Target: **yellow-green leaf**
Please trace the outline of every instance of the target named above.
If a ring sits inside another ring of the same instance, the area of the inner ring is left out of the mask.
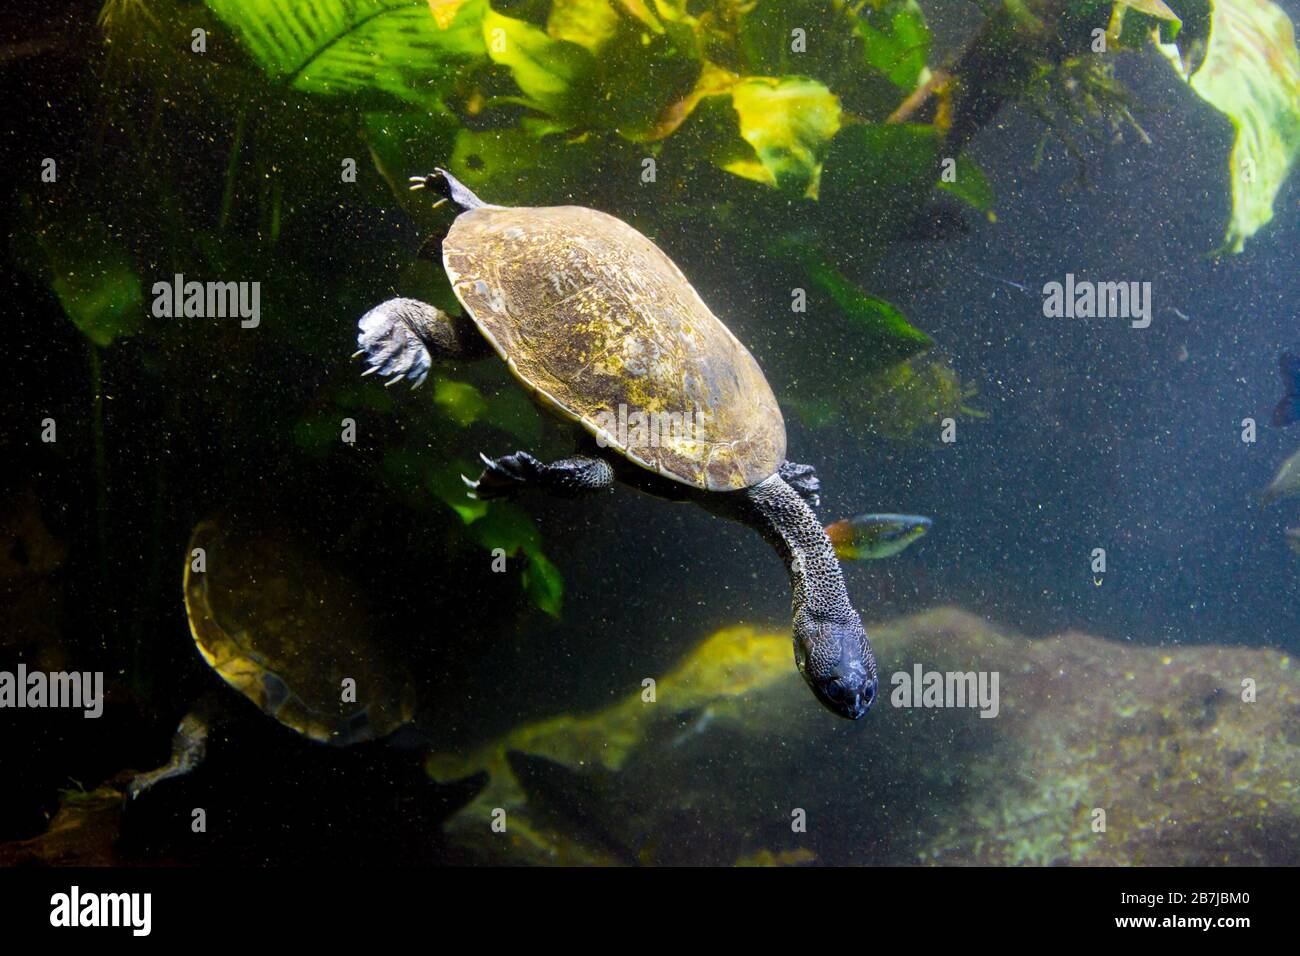
[[[1248,239],[1273,218],[1273,202],[1300,154],[1300,56],[1295,45],[1294,28],[1285,11],[1267,0],[1211,0],[1210,32],[1204,61],[1189,77],[1180,44],[1193,42],[1185,29],[1174,43],[1161,43],[1156,35],[1157,46],[1192,90],[1231,120],[1236,133],[1230,159],[1233,210],[1223,247],[1239,253]]]
[[[1162,0],[1115,0],[1118,4],[1129,7],[1152,18],[1182,23],[1180,19]]]
[[[527,553],[528,563],[523,572],[523,584],[525,591],[537,607],[552,617],[559,618],[561,614],[563,591],[563,580],[559,570],[539,549]]]
[[[535,108],[557,117],[572,116],[576,109],[574,86],[583,74],[590,72],[591,58],[587,50],[577,44],[553,38],[543,30],[522,20],[502,16],[489,8],[482,19],[482,31],[488,54],[492,61],[509,69],[526,102]]]
[[[816,196],[825,146],[840,128],[841,110],[838,98],[821,83],[806,77],[791,76],[782,78],[748,77],[732,86],[732,102],[739,119],[740,134],[753,150],[753,157],[731,161],[724,166],[729,172],[803,195]]]
[[[553,0],[547,22],[547,31],[551,37],[580,45],[595,53],[619,31],[620,15],[612,6],[610,0]]]

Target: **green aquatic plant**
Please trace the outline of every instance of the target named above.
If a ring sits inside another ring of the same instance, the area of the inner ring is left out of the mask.
[[[348,461],[338,434],[342,417],[359,419],[378,459],[403,456],[420,477],[400,484],[380,466],[365,474],[413,508],[414,492],[448,504],[452,543],[473,545],[493,511],[457,497],[447,451],[462,429],[484,430],[535,445],[543,426],[523,395],[474,368],[457,369],[406,401],[416,421],[401,426],[390,395],[339,370],[312,380],[301,368],[334,368],[344,325],[382,284],[448,307],[454,304],[444,281],[407,264],[423,236],[438,232],[446,220],[406,191],[406,177],[441,161],[482,194],[504,204],[585,203],[629,218],[652,237],[715,257],[714,290],[746,287],[784,302],[792,289],[805,290],[811,305],[802,348],[780,350],[768,360],[772,380],[801,383],[781,401],[815,424],[865,414],[879,434],[910,435],[941,411],[961,415],[966,390],[919,357],[933,345],[923,322],[862,286],[863,278],[939,196],[959,199],[969,213],[992,218],[995,200],[987,178],[961,149],[988,116],[972,107],[1003,79],[969,67],[978,57],[937,65],[927,18],[916,0],[534,0],[207,0],[185,3],[108,0],[98,20],[105,41],[89,74],[91,128],[78,163],[77,192],[50,190],[52,220],[31,261],[89,342],[96,376],[126,351],[157,370],[195,415],[215,422],[215,440],[231,450],[276,434],[281,452],[333,467]],[[176,271],[195,277],[264,278],[263,325],[255,336],[148,317],[141,290]],[[988,5],[991,21],[1015,6],[1023,29],[980,31],[970,43],[986,54],[1029,49],[1033,63],[1046,62],[1035,37],[1062,38],[1069,23],[1116,20],[1113,5],[1102,0],[1023,0]],[[1261,137],[1256,180],[1234,179],[1244,213],[1233,229],[1245,236],[1285,175],[1272,142],[1287,143],[1284,108],[1265,111],[1279,140]],[[1039,74],[1038,91],[1065,95],[1077,79],[1077,109],[1126,104],[1078,48],[1060,42],[1080,66]],[[1169,0],[1182,25],[1155,25],[1194,77],[1195,38],[1211,36],[1191,0]],[[536,597],[558,608],[557,577],[532,537],[515,535]],[[861,395],[820,372],[840,347],[869,377]],[[1149,41],[1142,17],[1161,17],[1159,3],[1134,0],[1116,21],[1125,40]],[[208,31],[207,51],[185,56],[195,27]],[[211,467],[237,473],[241,456],[226,453]],[[368,223],[355,234],[337,227],[338,216]],[[340,187],[339,162],[352,162],[356,176]],[[940,175],[944,159],[955,159],[956,177]],[[130,336],[131,350],[104,350]],[[206,373],[223,368],[219,390]],[[132,222],[129,243],[115,225]]]
[[[1079,164],[1081,181],[1085,176],[1086,166],[1083,150],[1076,138],[1076,131],[1096,141],[1121,139],[1125,129],[1134,130],[1143,143],[1150,144],[1150,138],[1134,116],[1135,100],[1125,86],[1116,79],[1113,62],[1097,54],[1067,58],[1059,63],[1042,64],[1021,95],[1021,102],[1042,120],[1045,131],[1035,151],[1033,167],[1038,168],[1049,138],[1054,135],[1062,141]]]
[[[856,407],[870,431],[893,440],[914,439],[921,429],[930,427],[937,436],[941,419],[961,417],[985,418],[988,414],[966,404],[977,392],[972,384],[963,382],[957,372],[942,360],[928,358],[908,360],[876,373],[868,378],[856,397]]]
[[[1231,121],[1235,135],[1228,166],[1232,192],[1232,214],[1222,248],[1241,253],[1245,242],[1272,219],[1275,199],[1300,156],[1300,54],[1296,50],[1294,26],[1282,8],[1266,0],[1171,0],[1170,6],[1195,26],[1184,30],[1169,30],[1166,23],[1144,24],[1146,34],[1189,88]]]
[[[68,209],[49,203],[34,201],[30,196],[24,201],[30,244],[19,252],[30,272],[49,285],[68,319],[96,346],[105,347],[120,339],[134,335],[142,329],[144,316],[142,281],[121,239],[93,212]]]

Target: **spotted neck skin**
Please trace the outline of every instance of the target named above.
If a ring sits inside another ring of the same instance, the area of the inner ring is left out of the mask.
[[[842,571],[832,545],[815,513],[791,486],[776,474],[745,492],[747,521],[772,545],[787,567],[793,593],[792,606],[795,617],[800,617],[802,612],[818,620],[833,623],[861,623],[850,601],[844,583]]]
[[[855,720],[863,716],[877,697],[878,682],[876,661],[862,623],[846,592],[842,571],[832,545],[815,513],[798,493],[777,474],[760,483],[717,502],[720,510],[758,530],[777,552],[787,566],[793,593],[793,641],[796,666],[818,699],[836,715]]]

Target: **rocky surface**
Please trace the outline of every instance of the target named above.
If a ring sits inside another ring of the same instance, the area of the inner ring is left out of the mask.
[[[944,864],[1294,864],[1300,862],[1300,675],[1284,653],[1236,647],[1144,647],[1071,632],[1047,639],[1026,639],[959,610],[939,608],[871,629],[882,665],[882,695],[871,715],[852,725],[818,707],[793,667],[788,636],[734,627],[709,637],[675,671],[656,680],[653,697],[643,688],[631,688],[625,701],[595,715],[558,717],[522,726],[468,755],[431,756],[426,769],[440,782],[486,771],[486,789],[446,824],[449,834],[477,859],[494,862]],[[973,707],[907,708],[891,705],[893,673],[924,671],[998,673],[998,716],[983,719]]]

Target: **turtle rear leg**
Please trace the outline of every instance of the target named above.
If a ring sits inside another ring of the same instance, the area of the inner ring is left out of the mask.
[[[490,353],[490,347],[471,321],[463,316],[453,316],[422,301],[406,298],[393,298],[371,309],[358,322],[357,357],[363,357],[368,367],[363,375],[377,374],[388,379],[388,386],[405,379],[417,387],[425,381],[435,358],[448,359],[464,359],[481,357]]]
[[[204,761],[210,729],[209,706],[202,702],[195,709],[184,716],[173,735],[171,756],[166,764],[154,770],[138,774],[128,783],[127,794],[133,801],[160,782],[187,774]]]
[[[534,488],[562,497],[578,497],[611,488],[614,482],[614,471],[605,459],[580,455],[545,464],[526,452],[521,451],[495,459],[480,454],[485,467],[478,481],[462,477],[474,498],[487,499],[506,497],[528,488]]]
[[[819,495],[820,483],[813,466],[794,463],[787,460],[783,462],[778,471],[779,476],[796,491],[811,507],[819,507],[820,499]]]

